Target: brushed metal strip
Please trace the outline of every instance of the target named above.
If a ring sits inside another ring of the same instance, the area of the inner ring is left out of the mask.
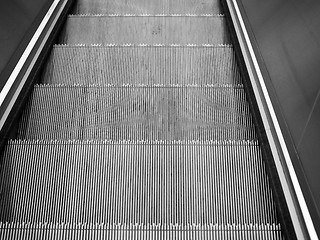
[[[71,14],[68,16],[69,18],[76,17],[118,17],[225,17],[225,15],[223,14]]]

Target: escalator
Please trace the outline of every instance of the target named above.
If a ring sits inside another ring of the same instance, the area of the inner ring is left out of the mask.
[[[47,60],[39,83],[35,85],[23,111],[15,138],[8,141],[2,153],[0,219],[1,239],[252,239],[285,239],[278,207],[262,151],[244,84],[245,80],[241,72],[227,27],[226,18],[218,1],[146,1],[78,0]]]

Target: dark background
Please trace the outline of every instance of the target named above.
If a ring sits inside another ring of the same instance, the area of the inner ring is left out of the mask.
[[[249,31],[251,40],[255,46],[256,53],[279,121],[296,171],[318,233],[320,233],[320,148],[320,24],[320,0],[308,0],[304,1],[296,0],[237,0]]]

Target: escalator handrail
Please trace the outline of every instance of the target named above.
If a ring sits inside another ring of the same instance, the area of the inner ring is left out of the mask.
[[[2,131],[5,124],[9,115],[23,88],[32,70],[35,66],[36,61],[51,35],[52,32],[55,25],[60,19],[61,15],[67,4],[69,0],[54,0],[49,9],[43,18],[35,33],[29,42],[22,55],[18,61],[6,82],[3,88],[0,93],[0,131]]]
[[[278,174],[287,204],[297,239],[313,239],[317,240],[318,238],[310,213],[301,189],[297,175],[293,166],[287,146],[278,121],[276,113],[273,106],[258,62],[248,33],[237,2],[236,0],[226,0],[227,4],[235,30],[248,72],[250,80],[258,106],[274,160]]]

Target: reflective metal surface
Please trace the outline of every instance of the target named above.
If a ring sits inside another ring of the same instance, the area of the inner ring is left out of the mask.
[[[12,0],[0,1],[0,90],[4,85],[6,80],[9,76],[15,65],[16,64],[33,35],[45,14],[53,1],[54,0],[36,0],[32,1]]]
[[[291,153],[295,160],[294,164],[311,212],[319,232],[320,200],[320,176],[318,172],[320,168],[320,161],[318,161],[320,154],[320,101],[319,97],[320,87],[320,1],[309,1],[305,2],[299,1],[276,0],[266,1],[238,0],[243,6],[242,10],[246,17],[252,32],[251,38],[257,43],[257,51],[261,63],[265,64],[265,73],[267,77],[267,83],[269,90],[273,96],[272,101],[275,106],[280,123],[289,144],[291,143]]]

